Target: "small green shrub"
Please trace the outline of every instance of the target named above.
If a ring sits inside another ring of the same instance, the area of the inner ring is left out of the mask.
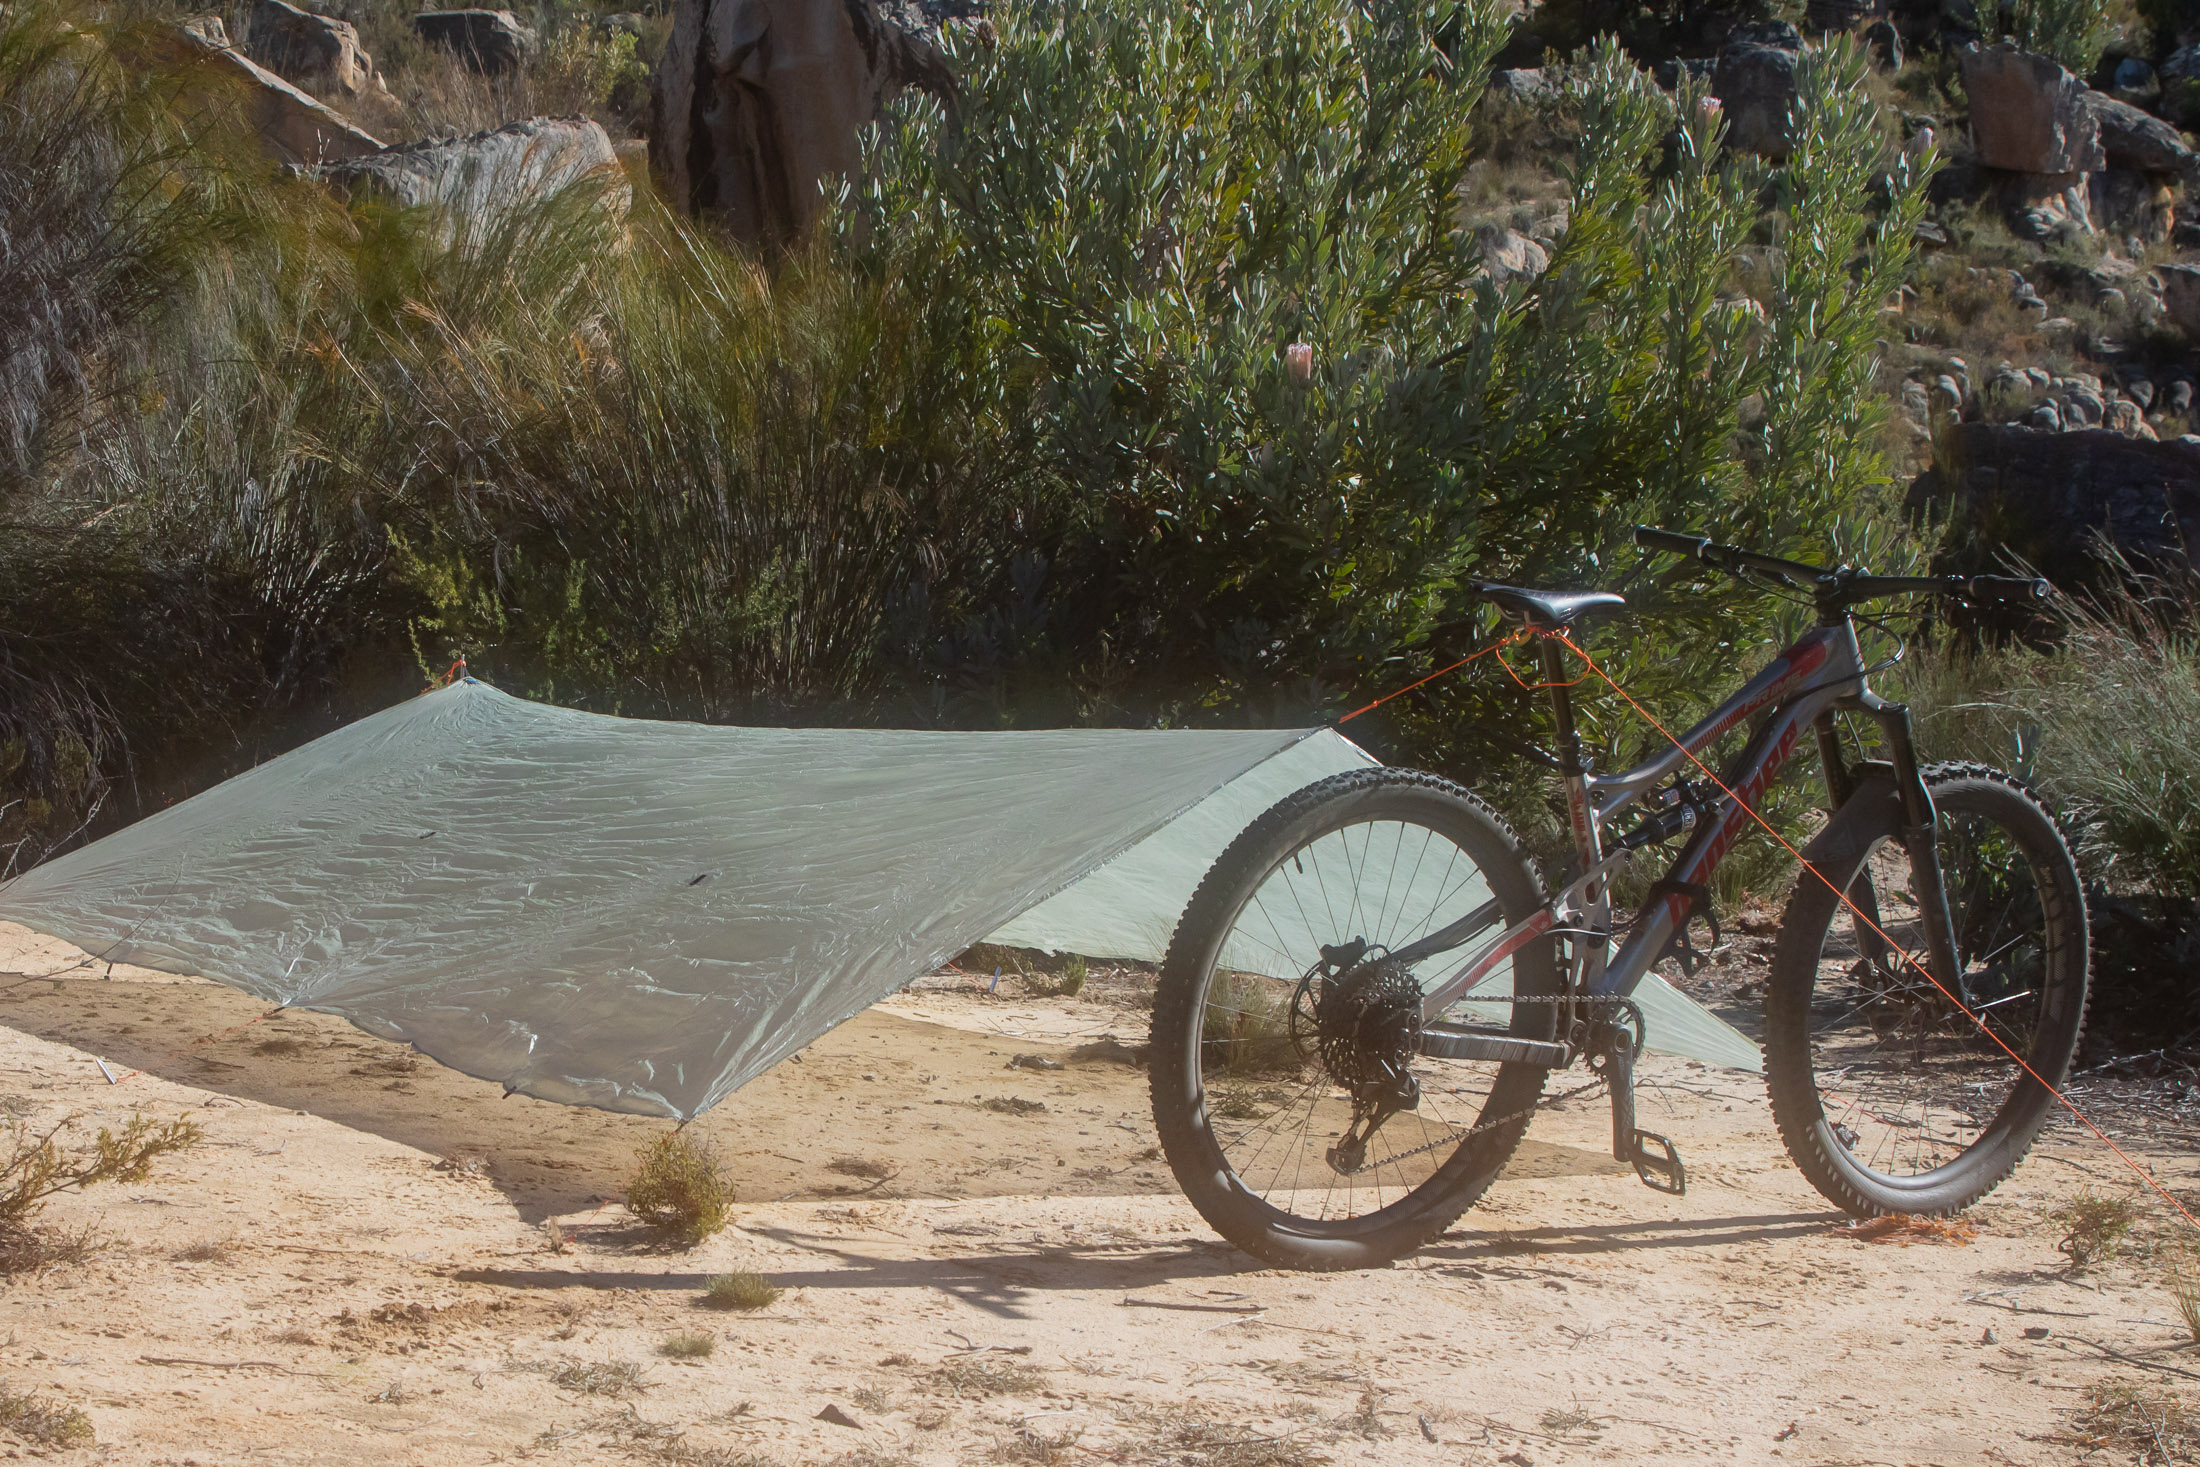
[[[6,1159],[0,1162],[0,1271],[11,1271],[54,1256],[57,1248],[66,1253],[82,1253],[94,1246],[88,1234],[73,1239],[42,1236],[32,1222],[52,1196],[101,1183],[143,1181],[157,1158],[198,1145],[204,1134],[188,1117],[161,1124],[133,1114],[118,1133],[102,1127],[88,1147],[65,1150],[57,1138],[75,1117],[67,1117],[42,1133],[35,1133],[19,1119],[8,1123]]]
[[[2064,1230],[2056,1248],[2068,1257],[2073,1273],[2113,1256],[2140,1214],[2137,1206],[2129,1196],[2102,1194],[2083,1188],[2066,1203],[2049,1213],[2050,1221]]]
[[[2008,35],[2019,47],[2050,57],[2081,77],[2091,70],[2109,36],[2113,0],[2013,0]]]
[[[63,1448],[91,1445],[96,1438],[91,1419],[81,1410],[64,1402],[14,1390],[6,1381],[0,1381],[0,1429],[46,1447]]]
[[[627,1190],[627,1205],[637,1218],[668,1237],[692,1248],[726,1226],[733,1189],[712,1148],[681,1130],[659,1138],[646,1148]]]
[[[784,1291],[757,1273],[746,1271],[736,1271],[714,1276],[708,1280],[699,1302],[707,1309],[753,1311],[767,1307],[780,1297]]]
[[[1088,978],[1087,962],[1081,957],[1071,956],[1052,974],[1034,970],[1023,973],[1020,978],[1028,992],[1034,997],[1062,997],[1075,996],[1081,992]]]
[[[716,1344],[715,1336],[698,1333],[678,1333],[666,1338],[658,1347],[658,1353],[668,1358],[686,1360],[707,1358],[714,1353]]]

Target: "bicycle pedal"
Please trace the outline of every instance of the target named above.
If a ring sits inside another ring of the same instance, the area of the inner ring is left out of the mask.
[[[1639,1178],[1646,1186],[1669,1195],[1680,1196],[1686,1193],[1686,1169],[1672,1141],[1664,1136],[1636,1129],[1633,1133],[1630,1159]]]

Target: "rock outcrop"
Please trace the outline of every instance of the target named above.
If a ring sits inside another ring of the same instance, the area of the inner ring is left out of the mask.
[[[355,27],[344,21],[308,12],[279,0],[255,0],[248,21],[247,52],[256,63],[291,82],[315,86],[350,97],[385,91],[369,54],[361,47]]]
[[[426,44],[455,53],[469,68],[485,74],[499,74],[517,70],[538,41],[535,33],[508,10],[462,9],[418,13],[413,20],[414,31]]]
[[[1724,107],[1727,124],[1726,141],[1729,148],[1754,153],[1774,161],[1784,161],[1790,150],[1789,112],[1796,95],[1795,67],[1802,39],[1792,26],[1777,22],[1739,28],[1719,54],[1710,89]]]
[[[281,163],[311,166],[379,151],[382,143],[324,104],[247,58],[230,45],[221,22],[217,17],[200,17],[152,32],[149,43],[159,63],[175,68],[181,77],[178,104],[200,115],[227,110],[256,133],[264,149]]]
[[[604,202],[623,215],[632,194],[607,132],[592,119],[576,118],[533,118],[462,138],[404,145],[320,168],[315,173],[347,202],[378,201],[405,208],[432,207],[443,211],[450,230],[491,228],[518,207],[547,198],[576,184],[591,180],[604,191]]]
[[[2098,117],[2088,102],[2090,88],[2051,59],[2004,45],[1968,48],[1962,55],[1963,82],[1970,101],[1970,123],[1978,162],[1988,167],[2029,174],[2073,177],[2105,166]]]
[[[2200,440],[2153,442],[2102,429],[2052,433],[2015,425],[1972,422],[1952,426],[1940,440],[1937,464],[1911,486],[1912,507],[1950,511],[1974,545],[2004,547],[2060,584],[2080,584],[2092,574],[2092,548],[2101,541],[2139,558],[2200,557]]]
[[[650,166],[665,197],[679,209],[720,218],[736,236],[752,244],[776,248],[808,229],[820,212],[820,181],[847,173],[860,161],[859,130],[906,87],[927,90],[952,105],[956,89],[943,57],[927,33],[888,17],[870,0],[679,0],[664,57],[656,69],[650,130]]]

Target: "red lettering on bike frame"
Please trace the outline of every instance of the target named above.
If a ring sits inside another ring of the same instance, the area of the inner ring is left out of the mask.
[[[1492,949],[1474,962],[1463,976],[1463,985],[1448,1001],[1455,1002],[1488,978],[1497,965],[1533,941],[1549,932],[1557,923],[1557,913],[1547,904],[1526,921],[1500,937]]]

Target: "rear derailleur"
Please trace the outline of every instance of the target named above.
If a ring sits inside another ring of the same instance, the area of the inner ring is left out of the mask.
[[[1301,982],[1291,1013],[1292,1033],[1302,1052],[1312,1049],[1331,1078],[1349,1093],[1353,1112],[1344,1134],[1324,1153],[1329,1166],[1340,1175],[1356,1175],[1365,1165],[1368,1147],[1377,1131],[1394,1115],[1420,1106],[1420,1084],[1409,1068],[1422,1040],[1421,989],[1417,979],[1361,938],[1322,948],[1322,963]]]

